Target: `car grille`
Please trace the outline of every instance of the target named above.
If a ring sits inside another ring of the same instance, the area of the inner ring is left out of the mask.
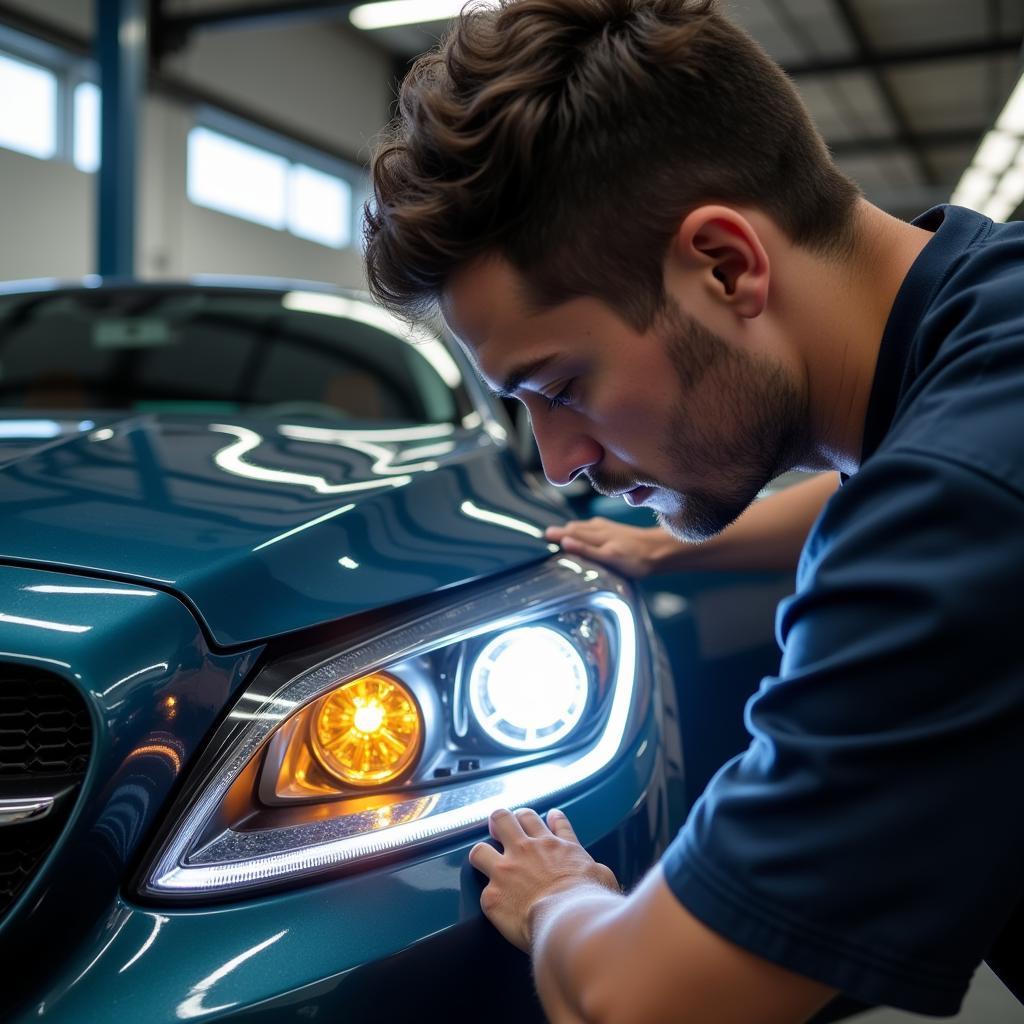
[[[13,664],[0,664],[0,918],[6,913],[58,839],[70,813],[87,766],[91,745],[91,727],[85,700],[67,681],[44,671]],[[13,800],[51,801],[50,812],[38,817],[2,824],[4,811]]]

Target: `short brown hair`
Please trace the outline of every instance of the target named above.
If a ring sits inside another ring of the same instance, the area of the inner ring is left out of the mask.
[[[538,307],[548,307],[581,295],[600,297],[643,330],[663,307],[663,261],[670,239],[687,211],[708,200],[756,206],[772,217],[794,242],[829,256],[850,248],[857,187],[837,169],[790,80],[753,39],[717,12],[714,0],[501,0],[497,9],[468,7],[439,48],[417,59],[400,89],[399,114],[377,147],[372,164],[374,195],[366,207],[366,263],[369,287],[377,299],[400,315],[415,319],[432,310],[452,273],[479,256],[501,255],[521,273]]]

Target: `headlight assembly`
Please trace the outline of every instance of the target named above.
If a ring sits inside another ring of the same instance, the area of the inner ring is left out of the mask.
[[[141,893],[164,898],[198,898],[246,892],[344,866],[358,866],[378,856],[479,828],[494,808],[546,802],[600,773],[628,743],[638,692],[638,635],[632,603],[622,584],[608,572],[559,558],[501,587],[494,586],[371,634],[353,638],[343,651],[324,649],[268,666],[244,693],[209,747],[140,881]]]

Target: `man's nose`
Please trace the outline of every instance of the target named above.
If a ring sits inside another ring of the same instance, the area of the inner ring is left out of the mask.
[[[535,417],[534,422],[534,432],[546,477],[554,486],[565,486],[586,470],[600,462],[603,452],[601,446],[584,432],[553,428],[539,427]]]

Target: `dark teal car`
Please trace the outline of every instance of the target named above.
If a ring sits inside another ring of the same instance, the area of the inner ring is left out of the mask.
[[[685,809],[676,694],[645,603],[630,584],[603,568],[566,557],[544,540],[542,528],[571,514],[566,503],[525,468],[509,442],[509,423],[455,348],[433,334],[415,336],[363,298],[306,285],[198,283],[9,287],[0,296],[0,928],[4,969],[1,1018],[15,1022],[403,1020],[538,1020],[527,960],[498,937],[478,911],[482,881],[465,860],[495,806],[565,807],[584,843],[629,886],[671,839]],[[699,676],[700,638],[691,631],[692,594],[651,606],[683,641],[670,652],[683,672]]]

